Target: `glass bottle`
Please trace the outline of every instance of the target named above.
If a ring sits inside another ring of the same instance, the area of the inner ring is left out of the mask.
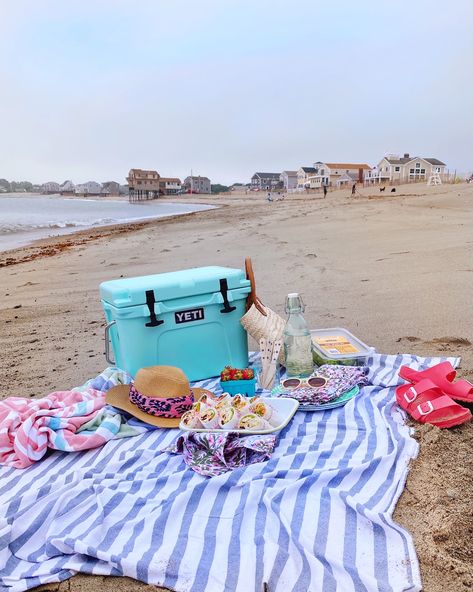
[[[312,343],[310,331],[304,318],[303,314],[305,307],[301,297],[298,293],[289,293],[286,299],[286,312],[289,316],[283,334],[287,376],[307,377],[311,375],[313,371]]]

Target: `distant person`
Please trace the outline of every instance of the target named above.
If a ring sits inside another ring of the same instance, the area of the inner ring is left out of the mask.
[[[327,195],[327,186],[325,183],[323,186],[323,193],[325,199]]]
[[[356,183],[354,183],[352,187],[351,195],[354,196],[356,193]]]
[[[272,203],[273,199],[272,195],[270,191],[268,191],[267,196],[267,201]]]

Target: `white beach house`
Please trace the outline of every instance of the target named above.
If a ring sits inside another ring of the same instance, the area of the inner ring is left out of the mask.
[[[438,173],[442,180],[446,172],[446,164],[436,158],[412,157],[406,152],[403,157],[396,155],[387,155],[380,161],[376,168],[376,174],[370,178],[373,182],[386,183],[404,183],[428,180],[431,175]]]
[[[297,188],[297,171],[283,171],[280,176],[280,180],[285,190],[291,190]]]
[[[75,191],[75,187],[74,183],[70,180],[66,180],[65,182],[60,185],[60,193],[63,195],[73,195]]]
[[[209,178],[200,176],[188,176],[184,181],[183,186],[187,192],[203,194],[211,194],[211,182]]]
[[[48,182],[41,185],[41,193],[46,194],[55,194],[60,193],[60,187],[59,183],[55,182]]]
[[[113,181],[110,181],[102,183],[101,195],[106,196],[119,196],[120,192],[120,186],[118,182]]]
[[[102,186],[100,183],[93,181],[75,185],[75,195],[92,195],[97,196],[102,193]]]
[[[300,167],[297,172],[297,188],[300,189],[309,188],[310,184],[310,178],[315,176],[318,173],[314,167]]]
[[[180,194],[182,186],[180,178],[170,178],[160,177],[159,182],[160,189],[160,193],[167,195],[171,195]]]
[[[317,174],[323,177],[323,183],[332,186],[339,186],[351,183],[363,183],[368,173],[372,170],[371,166],[365,163],[323,163],[319,161],[313,165],[317,170]]]

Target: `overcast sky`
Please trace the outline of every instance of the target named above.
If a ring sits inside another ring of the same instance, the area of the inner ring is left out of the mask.
[[[0,178],[38,182],[71,179],[75,182],[117,180],[123,183],[130,167],[157,169],[160,175],[186,177],[191,171],[222,183],[247,182],[255,171],[275,172],[311,165],[314,161],[363,162],[376,165],[385,153],[403,153],[440,158],[453,170],[470,171],[473,167],[473,0],[381,2],[377,0],[166,0],[0,0]]]

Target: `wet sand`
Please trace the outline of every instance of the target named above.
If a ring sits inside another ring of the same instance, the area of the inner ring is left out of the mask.
[[[98,291],[100,281],[212,264],[242,267],[245,255],[252,255],[260,298],[281,314],[287,292],[301,291],[307,306],[306,316],[312,327],[345,327],[382,353],[462,355],[461,375],[473,381],[473,234],[473,186],[464,184],[433,187],[418,184],[398,187],[396,193],[380,194],[378,188],[364,189],[353,199],[347,190],[330,193],[324,201],[321,195],[288,195],[284,201],[267,203],[263,194],[179,198],[183,201],[217,204],[222,208],[176,218],[85,231],[0,255],[0,343],[5,395],[41,397],[56,389],[71,387],[100,372],[106,365],[103,353],[103,317]],[[415,430],[422,447],[419,457],[412,463],[407,485],[394,515],[413,535],[420,561],[425,592],[464,591],[473,588],[473,478],[472,423],[449,431],[426,427]],[[128,579],[78,576],[66,583],[43,586],[42,590],[138,590],[157,589]]]

